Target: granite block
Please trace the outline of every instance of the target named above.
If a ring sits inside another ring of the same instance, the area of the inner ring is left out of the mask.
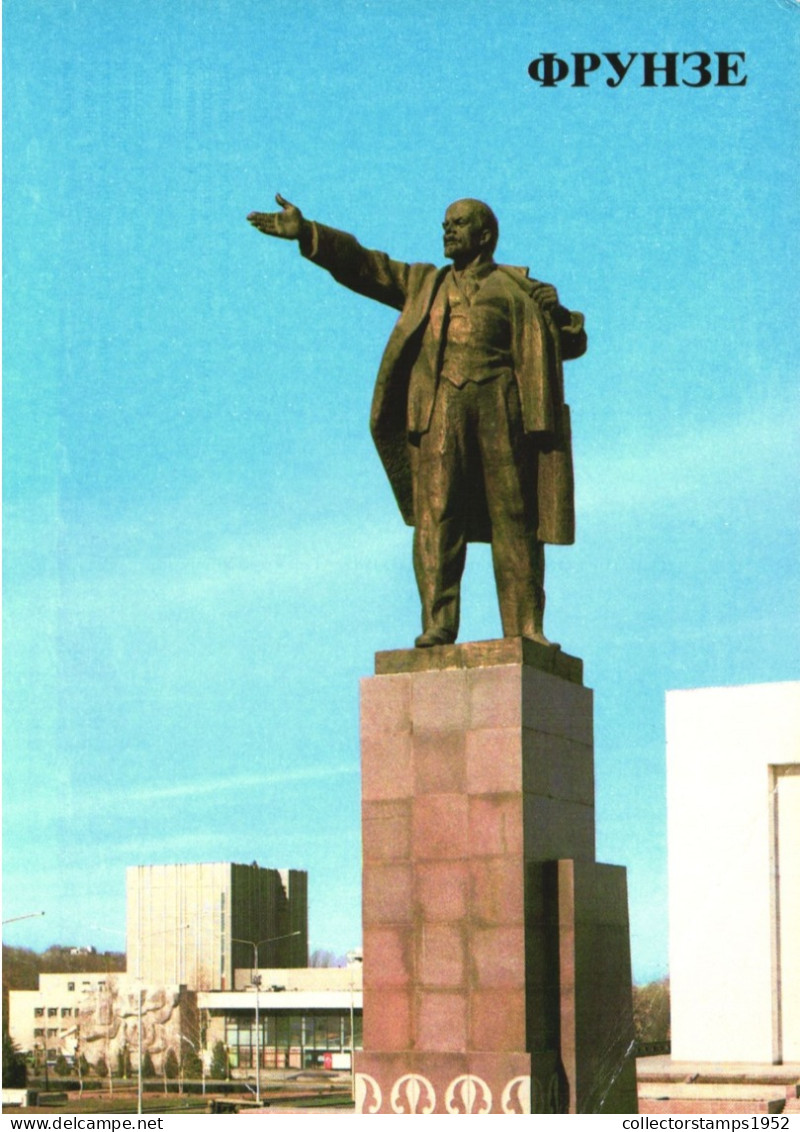
[[[360,681],[360,720],[362,740],[376,734],[396,733],[410,730],[411,681],[410,675],[395,675],[379,680],[367,678]]]
[[[435,794],[414,797],[412,813],[412,853],[415,860],[446,859],[458,859],[466,856],[468,843],[468,800],[463,794]]]
[[[523,924],[525,920],[524,870],[521,861],[514,855],[494,856],[469,861],[470,887],[469,913],[471,923],[478,926],[507,925]]]
[[[520,727],[522,706],[522,669],[515,665],[487,668],[479,668],[468,670],[467,677],[470,711],[469,725],[472,730],[487,728]]]
[[[414,774],[414,792],[416,796],[427,794],[465,793],[467,785],[467,765],[465,750],[468,734],[461,730],[447,731],[414,731],[412,742]]]
[[[595,854],[594,831],[594,806],[534,795],[525,795],[523,803],[525,830],[525,860],[554,860],[569,856],[580,860],[593,861]]]
[[[468,798],[468,836],[469,852],[472,857],[493,856],[510,854],[516,855],[521,859],[523,852],[523,809],[520,795],[512,793],[503,793],[472,796]]]
[[[412,891],[412,869],[410,864],[396,863],[377,864],[365,862],[362,873],[363,921],[365,928],[379,925],[411,923],[413,918]]]
[[[418,1049],[433,1052],[461,1052],[467,1050],[467,1032],[468,998],[463,993],[453,992],[419,990],[417,1001],[416,1044]]]
[[[409,858],[411,845],[411,803],[410,798],[398,801],[366,802],[362,803],[362,854],[365,862],[380,862],[401,861]]]
[[[414,885],[416,905],[421,922],[426,924],[459,920],[467,916],[470,897],[470,865],[466,860],[442,860],[417,864],[414,873]]]
[[[545,732],[524,728],[521,739],[523,788],[525,792],[582,803],[590,806],[594,804],[594,767],[593,750],[591,746]]]
[[[522,790],[523,776],[522,746],[519,728],[506,727],[467,732],[465,740],[465,763],[466,791],[470,794],[510,793]]]
[[[545,672],[525,667],[522,672],[522,723],[524,727],[563,737],[582,744],[593,745],[593,696],[591,690],[580,685],[569,683]]]
[[[402,987],[410,985],[414,972],[413,951],[413,931],[410,925],[402,927],[396,926],[365,928],[363,932],[363,949],[366,983],[370,988],[387,987]]]
[[[523,924],[513,926],[472,927],[469,934],[470,966],[472,983],[475,988],[484,989],[495,988],[504,992],[500,997],[504,999],[506,990],[525,990],[525,934]]]
[[[500,995],[495,988],[475,989],[471,995],[469,1049],[487,1051],[515,1051],[524,1050],[526,1042],[526,1007],[524,988],[505,988]]]
[[[466,965],[466,929],[459,924],[442,922],[422,925],[418,928],[417,983],[419,988],[458,989],[466,991],[467,970]]]
[[[469,723],[469,713],[468,692],[466,672],[461,670],[417,673],[412,679],[411,704],[411,717],[415,731],[467,730]]]
[[[406,1051],[412,1048],[413,1037],[412,1030],[412,988],[380,988],[380,1008],[368,1009],[369,993],[365,987],[365,1006],[363,1020],[363,1040],[365,1049],[388,1051]]]
[[[408,797],[413,791],[413,772],[412,741],[410,733],[388,732],[384,733],[373,733],[362,740],[362,799],[369,800],[395,799]]]

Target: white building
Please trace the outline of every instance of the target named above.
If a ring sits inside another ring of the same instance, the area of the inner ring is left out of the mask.
[[[672,1058],[677,1061],[713,1061],[771,1063],[800,1062],[800,682],[670,692],[667,696],[667,758]]]

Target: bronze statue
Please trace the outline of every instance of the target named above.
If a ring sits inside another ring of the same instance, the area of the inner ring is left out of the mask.
[[[525,636],[544,644],[544,543],[567,544],[574,542],[574,508],[569,411],[563,396],[562,359],[578,358],[587,349],[582,315],[560,305],[555,287],[529,278],[527,269],[496,264],[493,257],[498,235],[498,222],[488,205],[473,199],[458,200],[447,209],[443,225],[444,253],[453,267],[395,261],[382,252],[364,249],[352,235],[306,220],[298,208],[277,194],[280,213],[252,212],[247,219],[264,234],[299,241],[301,253],[348,288],[401,311],[381,361],[372,403],[371,431],[404,519],[415,528],[413,562],[422,605],[422,633],[415,641],[417,648],[449,644],[457,639],[461,584],[468,541],[490,541],[504,637]]]

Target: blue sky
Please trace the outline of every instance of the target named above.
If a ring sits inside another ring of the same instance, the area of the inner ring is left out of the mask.
[[[489,200],[501,220],[500,257],[556,284],[565,303],[585,312],[591,348],[566,371],[575,432],[578,543],[548,551],[548,634],[585,660],[586,682],[595,689],[598,859],[628,865],[635,976],[644,980],[667,972],[663,695],[672,688],[795,679],[798,675],[797,306],[798,6],[791,0],[670,0],[657,6],[596,0],[463,0],[458,4],[301,0],[4,0],[4,916],[46,909],[47,917],[9,926],[5,941],[39,948],[54,942],[123,947],[125,865],[188,860],[233,860],[309,869],[312,944],[342,952],[360,943],[358,679],[371,673],[374,651],[410,645],[419,627],[409,541],[367,431],[372,383],[394,313],[339,288],[288,245],[262,238],[244,220],[280,191],[306,212],[404,260],[441,260],[440,225],[446,204],[465,195]],[[645,90],[633,75],[613,91],[597,79],[586,89],[537,87],[526,70],[539,52],[745,50],[747,86]],[[488,553],[477,547],[467,565],[461,640],[496,637],[500,630]]]

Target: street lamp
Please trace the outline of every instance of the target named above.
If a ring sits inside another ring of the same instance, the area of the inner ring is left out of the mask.
[[[263,945],[269,944],[303,934],[299,929],[292,932],[258,941],[247,940],[231,937],[231,943],[236,942],[252,947],[254,963],[253,982],[255,989],[255,1016],[256,1038],[256,1099],[259,1106],[261,1102],[261,1077],[260,1073],[261,1067],[259,1000],[259,990],[261,979],[259,972],[258,950]]]

